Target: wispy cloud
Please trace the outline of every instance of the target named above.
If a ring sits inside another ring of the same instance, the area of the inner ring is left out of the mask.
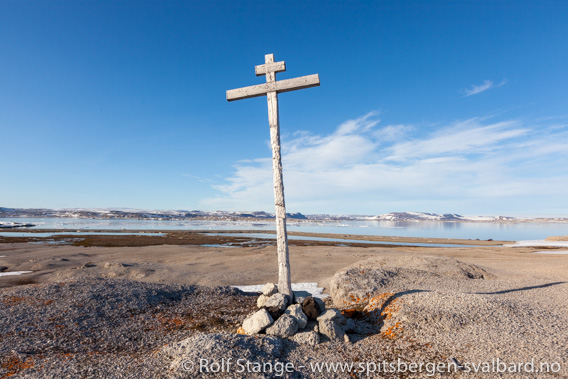
[[[471,88],[467,89],[462,89],[460,92],[464,94],[465,97],[471,96],[477,94],[484,92],[490,89],[499,87],[504,85],[508,82],[504,78],[500,83],[496,84],[492,81],[490,80],[486,80],[480,85],[473,85]]]
[[[415,210],[485,214],[533,212],[535,207],[548,207],[557,211],[560,204],[565,204],[565,189],[568,184],[568,174],[565,169],[568,162],[568,130],[549,128],[546,132],[516,120],[493,122],[485,118],[474,118],[445,125],[419,138],[413,136],[415,127],[407,125],[381,125],[375,114],[368,114],[363,117],[345,122],[328,135],[317,135],[306,132],[296,133],[292,138],[283,141],[283,164],[287,204],[290,211],[371,214],[396,210]],[[273,203],[271,158],[267,157],[237,164],[233,173],[223,184],[213,186],[220,196],[204,200],[203,206],[222,209],[271,209]],[[541,209],[544,214],[551,209]]]
[[[181,173],[181,176],[197,180],[198,181],[203,183],[207,182],[211,183],[212,181],[211,179],[203,178],[190,174],[185,173]]]

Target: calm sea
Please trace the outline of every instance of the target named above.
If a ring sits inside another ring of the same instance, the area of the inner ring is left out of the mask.
[[[309,222],[288,221],[288,231],[368,235],[443,238],[510,240],[536,240],[557,235],[568,235],[568,223],[501,223],[479,222],[408,222],[374,221]],[[64,218],[0,218],[0,221],[13,221],[36,224],[35,229],[95,229],[124,230],[275,230],[273,220],[251,222],[245,221],[200,221],[190,220],[182,221],[160,220],[111,220]]]

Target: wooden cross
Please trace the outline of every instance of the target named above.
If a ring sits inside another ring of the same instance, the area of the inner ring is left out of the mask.
[[[278,111],[278,93],[313,87],[320,85],[318,74],[299,77],[280,81],[276,81],[276,73],[285,71],[285,61],[274,62],[274,54],[267,54],[264,59],[266,64],[255,66],[255,72],[257,76],[266,75],[266,83],[226,91],[226,97],[228,101],[238,100],[266,95],[268,104],[268,116],[270,128],[271,144],[273,156],[273,176],[276,218],[277,244],[279,275],[278,286],[279,292],[293,299],[293,293],[291,287],[289,256],[286,226],[286,216],[280,147],[280,131]]]

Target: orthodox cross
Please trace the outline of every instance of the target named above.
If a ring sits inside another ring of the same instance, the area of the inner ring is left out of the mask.
[[[277,245],[279,275],[278,284],[279,292],[292,298],[294,297],[292,292],[291,285],[289,255],[286,226],[286,216],[280,147],[280,131],[278,109],[278,93],[313,87],[320,85],[318,74],[310,75],[284,80],[276,81],[276,73],[286,71],[285,61],[275,62],[273,54],[267,54],[264,59],[266,64],[255,66],[255,72],[257,76],[266,75],[266,83],[226,91],[226,97],[228,101],[238,100],[267,95],[268,112],[273,160],[273,177],[276,217]]]

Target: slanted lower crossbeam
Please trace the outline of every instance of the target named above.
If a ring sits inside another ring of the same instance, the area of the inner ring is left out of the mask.
[[[319,80],[319,74],[314,74],[305,76],[273,82],[250,86],[226,91],[226,96],[228,101],[232,101],[237,100],[256,97],[265,95],[270,92],[274,92],[281,93],[318,86],[320,85]]]

